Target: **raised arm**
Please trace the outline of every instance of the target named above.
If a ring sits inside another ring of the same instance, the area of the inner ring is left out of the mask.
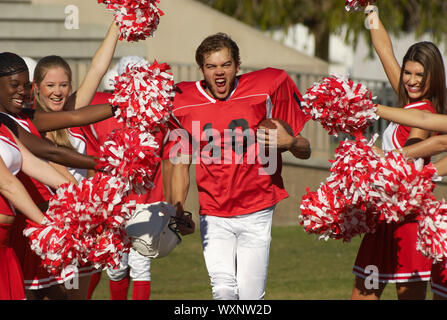
[[[400,76],[401,71],[401,67],[394,54],[393,46],[388,33],[381,21],[379,15],[377,11],[373,10],[374,6],[369,5],[365,8],[365,12],[369,15],[367,15],[367,19],[369,20],[370,32],[374,48],[380,59],[386,74],[392,87],[397,94],[398,91],[398,87]]]
[[[447,115],[437,114],[433,114],[433,113],[416,109],[405,109],[386,106],[378,105],[378,109],[377,114],[382,118],[405,126],[416,127],[421,129],[442,132],[447,132]]]
[[[90,66],[80,86],[77,91],[75,106],[76,109],[89,105],[102,79],[109,67],[113,57],[118,39],[119,35],[117,23],[113,22],[110,26],[106,35],[102,43],[94,55]]]
[[[2,177],[0,180],[0,193],[17,209],[30,219],[37,223],[41,223],[45,216],[42,213],[33,201],[23,185],[9,170],[6,166],[3,160],[0,157],[0,176]]]

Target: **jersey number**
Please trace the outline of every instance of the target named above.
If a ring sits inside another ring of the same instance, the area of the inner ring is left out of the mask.
[[[247,134],[251,133],[248,131],[249,127],[248,121],[242,118],[233,120],[229,123],[228,128],[231,132],[232,144],[232,148],[235,153],[239,155],[245,153],[246,153],[248,147],[253,144],[255,139],[248,139]],[[214,143],[214,139],[212,133],[212,123],[208,123],[203,126],[203,131],[206,135],[208,143]],[[242,148],[238,147],[237,146],[236,136],[235,131],[238,128],[240,128],[243,134]]]

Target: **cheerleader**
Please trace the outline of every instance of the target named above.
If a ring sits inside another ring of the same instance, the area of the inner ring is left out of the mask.
[[[431,268],[431,261],[416,250],[417,232],[417,215],[410,215],[403,222],[390,224],[382,223],[373,234],[366,234],[363,239],[352,271],[356,275],[351,299],[379,299],[387,283],[396,283],[398,299],[426,299],[426,284],[430,278]],[[391,85],[398,95],[400,106],[404,109],[418,109],[423,113],[445,113],[445,76],[443,60],[438,48],[432,42],[420,42],[411,46],[403,58],[402,69],[395,57],[390,39],[373,6],[368,6],[365,10],[368,19],[375,19],[378,27],[370,30],[374,47],[381,61]],[[400,148],[423,140],[433,135],[431,131],[408,127],[391,123],[384,133],[382,148],[387,151]],[[375,270],[375,277],[378,281],[377,286],[367,286],[367,280],[371,275],[369,270]]]
[[[72,95],[72,72],[70,66],[61,56],[48,56],[39,60],[34,70],[33,79],[34,107],[38,112],[50,114],[65,110],[77,110],[90,103],[98,87],[112,60],[118,38],[118,28],[116,23],[112,23],[104,40],[92,59],[92,62],[86,75],[76,93]],[[40,133],[58,145],[73,149],[81,154],[85,154],[86,142],[84,135],[79,127],[72,127],[55,130],[46,130]],[[90,275],[101,271],[89,266],[84,266],[79,271],[79,290],[68,290],[68,299],[86,299]],[[51,163],[59,172],[66,176],[73,176],[79,181],[87,177],[87,170],[74,167],[68,167],[55,163]],[[33,271],[29,274],[25,273],[25,282],[33,278],[33,286],[29,286],[28,289],[37,289],[36,282],[40,282],[39,277],[45,284],[46,272],[38,275]],[[36,257],[32,252],[27,254]]]
[[[3,177],[0,180],[0,300],[22,300],[26,299],[22,271],[19,263],[14,251],[10,245],[10,239],[11,227],[15,217],[15,208],[21,211],[27,218],[36,223],[41,224],[44,218],[43,214],[33,201],[22,184],[15,176],[21,169],[30,176],[34,177],[55,188],[62,184],[70,181],[61,175],[45,162],[37,158],[24,147],[4,125],[0,125],[0,175]]]
[[[403,125],[415,127],[422,129],[443,132],[447,132],[447,115],[433,114],[413,109],[408,110],[379,105],[377,113],[381,118]],[[447,151],[447,135],[443,134],[434,136],[413,145],[404,147],[394,151],[399,151],[407,157],[414,158],[428,157],[434,155]],[[431,270],[431,287],[434,300],[443,300],[447,299],[447,261],[433,264]],[[439,176],[447,176],[447,156],[442,158],[434,164]]]

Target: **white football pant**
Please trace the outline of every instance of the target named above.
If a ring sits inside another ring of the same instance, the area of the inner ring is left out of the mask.
[[[140,254],[135,250],[131,248],[129,254],[124,254],[117,269],[107,268],[107,274],[112,281],[118,281],[124,279],[127,275],[130,267],[130,276],[133,281],[151,281],[150,266],[150,257],[145,257]]]
[[[253,213],[228,218],[205,215],[200,215],[200,225],[203,253],[211,282],[213,299],[218,300],[264,300],[266,280],[268,269],[272,219],[275,206]]]

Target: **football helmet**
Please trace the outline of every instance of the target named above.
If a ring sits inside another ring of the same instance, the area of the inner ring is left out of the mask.
[[[131,240],[133,248],[139,253],[144,256],[152,258],[161,258],[166,256],[172,252],[176,246],[180,244],[182,240],[176,226],[175,219],[176,211],[173,206],[165,202],[157,202],[155,203],[138,205],[131,218],[126,224],[126,231]]]

